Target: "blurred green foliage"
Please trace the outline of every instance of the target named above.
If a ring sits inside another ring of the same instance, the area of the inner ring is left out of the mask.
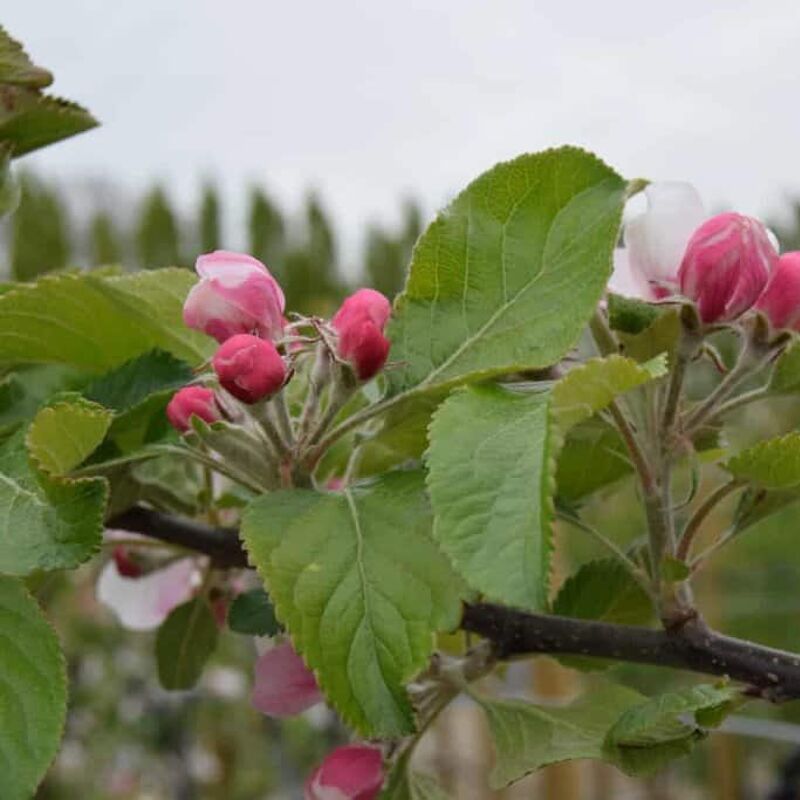
[[[189,204],[190,214],[178,213],[167,190],[158,184],[147,191],[138,203],[114,204],[103,191],[80,212],[69,213],[64,197],[70,187],[62,187],[29,173],[21,172],[22,197],[18,209],[6,226],[5,241],[10,267],[7,277],[26,282],[46,273],[68,268],[94,268],[116,266],[130,270],[176,266],[191,267],[198,254],[218,249],[243,249],[266,264],[282,285],[287,297],[287,309],[328,315],[345,294],[356,286],[372,286],[391,298],[401,290],[412,249],[423,228],[420,206],[407,198],[401,206],[399,223],[394,226],[366,224],[358,263],[343,263],[336,227],[320,196],[308,193],[297,216],[288,214],[260,185],[248,187],[243,217],[228,227],[224,199],[217,185],[209,180],[201,185],[197,202]]]

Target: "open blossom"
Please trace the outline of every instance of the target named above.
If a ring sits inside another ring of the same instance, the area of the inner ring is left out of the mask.
[[[379,796],[384,779],[381,751],[373,746],[356,744],[339,747],[330,753],[322,763],[308,779],[305,786],[305,800],[373,800]]]
[[[772,270],[777,265],[778,255],[764,226],[758,220],[733,212],[727,212],[713,217],[701,225],[692,236],[685,251],[679,272],[680,289],[683,294],[696,302],[701,318],[708,323],[735,319],[754,304],[764,290]]]
[[[205,332],[222,343],[233,335],[247,333],[274,340],[280,337],[283,332],[285,299],[280,286],[261,262],[249,255],[218,250],[197,258],[196,270],[201,279],[191,290],[184,304],[183,316],[186,326]]]
[[[173,396],[166,408],[166,413],[169,421],[175,429],[182,433],[188,431],[191,426],[190,420],[192,416],[197,416],[209,424],[217,421],[222,417],[212,390],[201,386],[189,386],[181,389]]]
[[[306,666],[302,659],[295,651],[289,642],[275,646],[261,655],[255,665],[255,680],[252,697],[252,705],[264,714],[275,717],[285,717],[297,714],[322,701],[323,697],[313,674]]]
[[[219,348],[212,359],[213,366],[222,386],[229,392],[243,402],[250,404],[276,393],[283,385],[286,375],[286,367],[273,342],[247,334],[238,334],[226,340]]]
[[[615,293],[647,300],[673,293],[677,289],[679,267],[689,239],[707,216],[697,190],[690,184],[681,182],[655,182],[646,187],[647,210],[630,219],[624,227],[625,248],[618,248],[614,255],[614,271],[608,288]]]
[[[391,307],[387,298],[379,292],[371,289],[360,289],[345,300],[331,322],[332,326],[339,336],[338,351],[340,357],[351,364],[360,380],[368,380],[378,373],[384,365],[390,349],[390,341],[382,334],[391,312]]]
[[[764,291],[756,303],[756,307],[764,313],[775,328],[785,328],[800,330],[800,252],[796,251],[781,255]]]
[[[101,571],[96,588],[96,594],[98,601],[112,610],[125,628],[140,631],[154,630],[163,622],[172,610],[192,597],[198,582],[197,562],[192,558],[180,559],[165,567],[137,577],[127,577],[120,570],[116,559],[111,558]]]

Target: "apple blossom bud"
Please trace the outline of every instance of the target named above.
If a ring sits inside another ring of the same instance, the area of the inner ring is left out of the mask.
[[[755,219],[737,213],[729,212],[714,216],[699,227],[689,240],[679,271],[681,292],[697,303],[700,316],[705,323],[734,320],[755,303],[767,283],[771,271],[777,262],[778,256],[763,225]]]
[[[119,575],[126,578],[138,578],[142,576],[143,572],[142,568],[131,556],[129,549],[122,545],[117,545],[113,548],[112,557],[115,563]]]
[[[677,283],[678,269],[688,242],[693,233],[707,216],[697,190],[689,183],[666,181],[650,183],[645,190],[647,210],[631,219],[624,227],[625,248],[630,262],[630,267],[637,276],[652,283],[657,294],[672,293],[668,290]]]
[[[390,341],[382,334],[392,308],[387,298],[379,292],[371,289],[360,289],[345,300],[331,322],[333,328],[339,335],[338,353],[342,359],[352,364],[359,379],[363,381],[368,380],[378,373],[384,365],[390,349]]]
[[[381,293],[375,290],[367,288],[362,288],[346,298],[332,320],[333,327],[340,332],[358,319],[368,317],[382,332],[391,312],[391,306],[389,300]]]
[[[304,800],[373,800],[378,797],[382,787],[384,778],[381,751],[373,746],[356,744],[339,747],[332,751],[306,782]]]
[[[764,291],[755,306],[764,313],[775,328],[787,328],[800,331],[800,252],[796,251],[781,255]]]
[[[249,255],[218,250],[197,258],[196,270],[202,279],[191,290],[184,303],[183,318],[186,326],[205,332],[222,343],[235,334],[250,333],[272,340],[279,338],[283,332],[285,299],[280,286],[261,262]]]
[[[312,672],[308,669],[300,656],[296,653],[291,644],[287,642],[272,648],[261,655],[255,665],[255,678],[252,696],[252,703],[255,708],[263,713],[273,717],[288,717],[299,713],[322,701],[323,697]]]
[[[169,421],[175,429],[182,433],[190,430],[190,420],[192,416],[197,416],[209,424],[221,420],[221,414],[212,390],[201,386],[189,386],[181,389],[173,396],[166,408],[166,413]]]
[[[243,402],[252,404],[277,392],[282,386],[286,377],[286,367],[274,344],[270,341],[247,334],[237,334],[224,342],[218,349],[212,359],[213,366],[221,384],[226,390]]]

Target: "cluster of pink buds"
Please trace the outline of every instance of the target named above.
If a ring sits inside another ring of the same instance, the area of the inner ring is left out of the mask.
[[[278,283],[262,263],[248,255],[223,251],[218,251],[198,257],[196,270],[201,279],[189,293],[184,306],[184,323],[213,337],[221,344],[211,360],[219,384],[224,391],[243,403],[251,405],[267,400],[281,390],[293,372],[293,359],[304,350],[288,333],[284,295]],[[367,381],[377,375],[385,365],[390,343],[383,333],[391,311],[390,302],[380,292],[362,288],[346,299],[329,324],[329,341],[334,342],[333,358],[351,371],[358,381]],[[210,424],[224,418],[225,399],[204,386],[188,386],[177,392],[167,407],[168,420],[183,434],[191,429],[190,420],[193,415]]]
[[[625,226],[625,248],[615,253],[615,271],[609,286],[612,291],[649,300],[655,300],[678,294],[695,301],[701,319],[708,324],[733,321],[753,307],[766,315],[773,327],[800,330],[800,253],[789,253],[779,256],[774,238],[759,220],[738,213],[728,212],[707,218],[696,190],[687,183],[654,183],[645,190],[649,209],[632,219]]]

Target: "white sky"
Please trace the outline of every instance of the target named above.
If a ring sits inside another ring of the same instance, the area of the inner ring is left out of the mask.
[[[282,202],[295,207],[310,184],[318,188],[352,248],[365,219],[395,220],[401,195],[419,196],[429,213],[494,162],[561,143],[580,144],[596,152],[626,176],[692,180],[712,208],[725,204],[753,214],[775,210],[792,188],[800,192],[800,4],[798,0],[542,1],[531,0],[317,1],[281,0],[4,0],[1,23],[26,45],[34,60],[56,72],[55,91],[89,106],[104,127],[25,159],[30,165],[60,177],[115,176],[134,190],[161,177],[179,204],[188,209],[202,176],[214,176],[237,204],[248,179],[263,181]]]

